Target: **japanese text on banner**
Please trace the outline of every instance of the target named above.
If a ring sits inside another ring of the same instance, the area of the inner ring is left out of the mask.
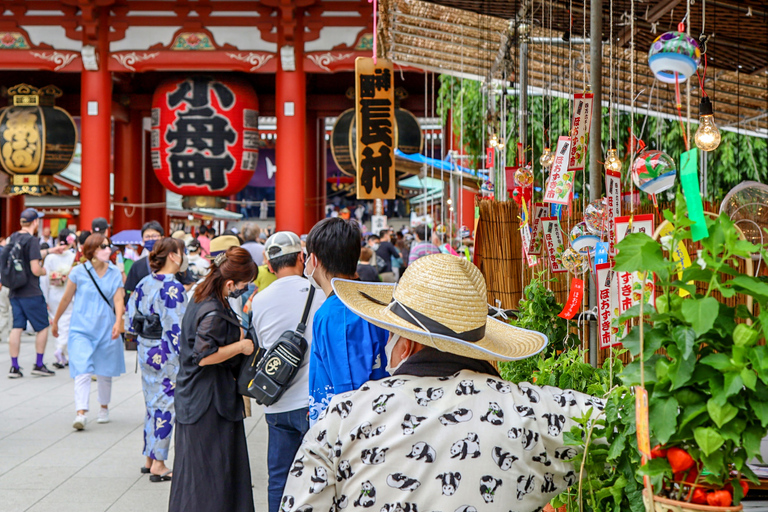
[[[571,288],[570,293],[563,310],[558,315],[559,317],[570,320],[578,313],[582,303],[584,287],[584,283],[581,279],[573,278],[571,284]]]
[[[574,94],[574,106],[573,119],[571,131],[572,139],[572,146],[570,154],[569,171],[580,171],[584,169],[589,139],[589,132],[591,124],[591,120],[593,99],[593,94]]]
[[[641,298],[645,297],[645,302],[655,305],[655,287],[653,278],[649,277],[643,286],[643,272],[618,272],[618,286],[619,312],[623,313],[635,305],[640,303]],[[632,233],[645,233],[652,237],[654,226],[654,218],[653,214],[620,217],[616,219],[616,233],[617,243],[624,239],[627,234]],[[622,339],[628,332],[628,324],[619,325],[617,338]]]
[[[562,253],[565,249],[563,240],[563,236],[557,217],[546,217],[541,219],[542,225],[544,242],[547,252],[550,268],[553,273],[562,273],[567,271],[562,265],[560,258]]]
[[[548,210],[546,206],[542,203],[533,203],[533,209],[531,235],[532,240],[529,254],[532,255],[540,256],[543,243],[541,219],[547,216]]]
[[[570,156],[571,138],[564,136],[559,137],[555,155],[555,160],[550,170],[550,175],[546,190],[544,197],[544,202],[564,205],[568,204],[573,184],[573,173],[567,171]]]
[[[608,214],[609,234],[609,252],[610,256],[615,256],[616,233],[615,224],[615,219],[621,215],[621,176],[619,172],[611,171],[606,171],[606,206]]]
[[[617,274],[613,269],[613,263],[605,263],[596,266],[598,319],[599,335],[599,347],[602,349],[621,343],[616,341],[616,335],[618,331],[618,327],[613,325],[615,320],[618,316],[619,311],[618,300]]]

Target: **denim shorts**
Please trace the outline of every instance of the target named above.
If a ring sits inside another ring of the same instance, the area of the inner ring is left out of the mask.
[[[49,320],[46,302],[42,295],[30,297],[16,297],[10,298],[13,318],[13,329],[25,329],[28,321],[35,332],[40,332],[49,326]]]

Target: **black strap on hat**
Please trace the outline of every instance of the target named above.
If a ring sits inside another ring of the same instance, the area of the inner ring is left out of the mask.
[[[389,307],[390,311],[396,315],[414,326],[426,329],[427,333],[436,334],[455,338],[469,342],[476,342],[482,340],[485,336],[486,325],[485,324],[469,331],[458,333],[447,326],[405,305],[398,301],[393,297],[392,301],[388,304],[360,291],[359,293],[364,297],[369,300],[380,305]]]

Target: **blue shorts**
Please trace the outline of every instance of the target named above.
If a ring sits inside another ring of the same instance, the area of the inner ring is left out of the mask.
[[[30,297],[14,297],[9,299],[12,307],[13,321],[13,329],[25,329],[28,321],[35,332],[39,332],[45,329],[49,326],[49,320],[46,302],[42,295]]]

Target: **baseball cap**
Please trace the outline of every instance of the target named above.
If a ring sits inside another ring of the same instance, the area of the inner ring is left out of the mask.
[[[286,231],[282,231],[274,234],[268,238],[265,244],[265,254],[268,260],[271,260],[275,258],[301,252],[302,250],[301,242],[298,236],[292,232]]]
[[[103,233],[109,229],[109,224],[105,218],[100,217],[96,218],[92,221],[92,233],[102,232]]]
[[[39,218],[41,218],[45,215],[34,208],[27,208],[22,212],[20,217],[21,221],[26,223],[30,223]]]

